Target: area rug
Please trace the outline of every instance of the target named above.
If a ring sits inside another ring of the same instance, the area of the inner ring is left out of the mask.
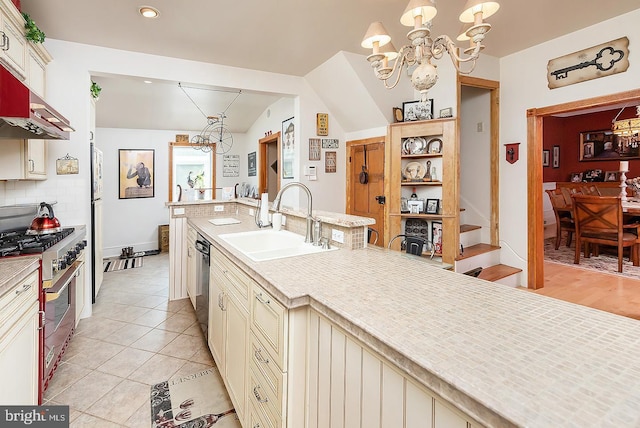
[[[229,398],[217,368],[210,368],[201,372],[156,384],[151,387],[151,420],[153,428],[179,427],[184,428],[199,428],[210,427],[214,425],[218,428],[241,428],[232,404]]]
[[[566,247],[566,243],[563,238],[559,249],[555,251],[555,237],[545,240],[544,250],[545,260],[551,261],[600,272],[606,272],[625,276],[636,279],[640,279],[640,267],[635,267],[626,256],[623,260],[623,273],[618,273],[618,262],[617,255],[600,252],[600,256],[587,258],[581,253],[580,261],[579,265],[574,264],[575,248],[575,244],[573,241],[571,247]]]
[[[117,258],[111,259],[105,259],[103,263],[104,267],[104,272],[109,272],[127,269],[134,268],[138,268],[143,266],[143,257],[136,257],[132,258],[122,259]]]

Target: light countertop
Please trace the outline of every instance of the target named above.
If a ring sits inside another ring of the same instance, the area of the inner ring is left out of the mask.
[[[611,427],[640,426],[640,325],[638,321],[437,268],[424,259],[398,252],[375,248],[336,251],[255,263],[217,238],[217,234],[256,229],[251,218],[239,217],[244,223],[225,226],[214,226],[204,218],[188,221],[211,239],[212,245],[233,259],[288,308],[309,305],[370,346],[435,392],[481,422],[490,426],[518,426],[537,427],[590,426]]]

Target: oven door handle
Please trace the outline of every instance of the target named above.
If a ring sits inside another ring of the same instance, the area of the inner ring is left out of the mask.
[[[59,298],[72,280],[74,280],[79,269],[85,262],[80,263],[75,263],[73,268],[67,270],[60,280],[53,287],[46,289],[46,296],[45,301],[48,302],[53,301]],[[61,286],[57,285],[57,284],[62,284]]]

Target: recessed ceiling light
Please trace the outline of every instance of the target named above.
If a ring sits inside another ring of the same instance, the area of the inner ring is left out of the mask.
[[[150,18],[155,18],[159,15],[159,11],[156,9],[152,7],[148,6],[142,6],[139,8],[139,12],[143,17]]]
[[[149,80],[147,80],[142,81],[146,84],[150,84],[153,82]]]

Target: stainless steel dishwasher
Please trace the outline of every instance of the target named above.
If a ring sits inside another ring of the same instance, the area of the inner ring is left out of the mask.
[[[209,299],[209,282],[210,260],[210,244],[205,237],[199,234],[195,243],[195,247],[199,254],[196,267],[197,276],[196,281],[197,281],[196,288],[197,292],[196,301],[196,312],[197,318],[206,339],[208,338],[208,315],[209,311],[208,307]]]

